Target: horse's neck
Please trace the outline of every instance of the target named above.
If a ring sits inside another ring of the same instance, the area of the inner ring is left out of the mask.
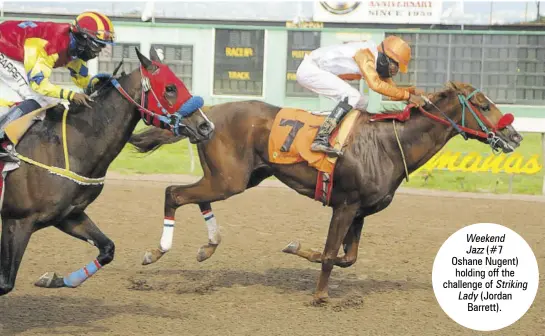
[[[90,174],[100,174],[105,172],[110,164],[119,154],[126,144],[137,124],[140,118],[133,103],[132,103],[118,93],[116,89],[113,89],[105,95],[108,97],[101,102],[102,108],[98,107],[89,112],[80,113],[82,120],[87,121],[92,129],[92,135],[86,140],[89,144],[88,151],[81,151],[77,154],[71,152],[71,155],[79,155],[78,159],[88,161],[89,164],[81,163],[87,167],[81,167]],[[129,83],[136,81],[141,82],[136,78],[137,74],[131,74],[130,77],[126,77],[120,80],[121,85],[134,100],[139,101],[136,97],[141,88],[139,83],[136,87],[128,89]],[[88,158],[94,153],[92,161]]]
[[[419,113],[415,113],[398,131],[400,143],[402,144],[407,162],[406,163],[410,173],[416,170],[430,159],[443,148],[446,144],[455,134],[449,127],[441,123]]]

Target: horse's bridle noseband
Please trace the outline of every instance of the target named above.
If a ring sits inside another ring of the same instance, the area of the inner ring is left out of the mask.
[[[508,144],[496,134],[503,128],[502,124],[510,125],[513,120],[512,114],[507,114],[502,117],[505,121],[500,120],[497,125],[493,125],[482,113],[480,109],[476,109],[474,104],[469,100],[480,90],[476,89],[471,93],[467,97],[459,93],[457,95],[462,107],[462,123],[459,125],[434,104],[426,97],[423,96],[424,100],[430,105],[437,109],[445,118],[445,120],[425,110],[423,107],[419,106],[419,111],[428,117],[446,125],[452,126],[453,128],[467,140],[469,134],[479,138],[486,139],[487,141],[494,151],[499,147]],[[466,120],[466,111],[468,111],[472,114],[482,131],[478,131],[465,126]]]

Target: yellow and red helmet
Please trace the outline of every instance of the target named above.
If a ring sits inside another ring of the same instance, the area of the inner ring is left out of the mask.
[[[113,25],[110,19],[106,15],[96,12],[88,11],[80,14],[75,20],[72,25],[72,32],[81,34],[98,42],[109,44],[114,43],[115,39],[115,34]]]

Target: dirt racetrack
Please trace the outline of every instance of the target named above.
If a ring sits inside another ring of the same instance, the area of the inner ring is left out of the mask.
[[[222,231],[222,244],[212,258],[202,263],[196,261],[196,251],[207,239],[206,228],[197,206],[178,209],[173,249],[154,265],[140,266],[145,249],[157,246],[161,234],[164,182],[115,181],[107,182],[103,193],[88,211],[93,220],[116,244],[116,259],[77,289],[41,289],[32,285],[46,270],[65,274],[73,271],[95,258],[98,253],[95,248],[51,228],[36,233],[31,240],[22,264],[14,292],[0,298],[0,335],[285,335],[480,335],[453,322],[439,307],[432,290],[431,273],[435,255],[443,242],[459,228],[477,222],[500,223],[516,231],[524,237],[536,253],[541,273],[539,290],[533,305],[517,323],[491,335],[543,335],[545,328],[545,202],[476,199],[398,194],[390,207],[366,220],[360,245],[359,259],[354,266],[346,269],[335,268],[332,274],[330,304],[326,307],[308,306],[317,278],[319,265],[280,251],[289,241],[299,239],[305,247],[323,248],[331,210],[286,188],[256,188],[223,202],[213,204],[213,209]]]

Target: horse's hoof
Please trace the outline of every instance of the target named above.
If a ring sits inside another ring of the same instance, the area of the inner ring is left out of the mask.
[[[148,251],[147,250],[145,254],[142,263],[142,265],[147,265],[155,262],[159,260],[166,252],[162,252],[162,251],[158,249],[153,249],[155,250]]]
[[[314,306],[318,306],[316,307],[327,305],[329,302],[329,297],[327,296],[314,296],[313,300],[311,301],[311,305]]]
[[[301,244],[297,241],[292,241],[294,242],[290,242],[282,251],[282,252],[292,254],[296,254],[300,248]]]
[[[210,258],[214,253],[218,245],[213,245],[207,244],[209,245],[204,245],[200,247],[197,253],[197,261],[200,262],[204,261]]]
[[[35,286],[43,288],[56,288],[65,287],[63,279],[64,278],[59,276],[54,272],[48,272],[43,275],[35,282]]]

